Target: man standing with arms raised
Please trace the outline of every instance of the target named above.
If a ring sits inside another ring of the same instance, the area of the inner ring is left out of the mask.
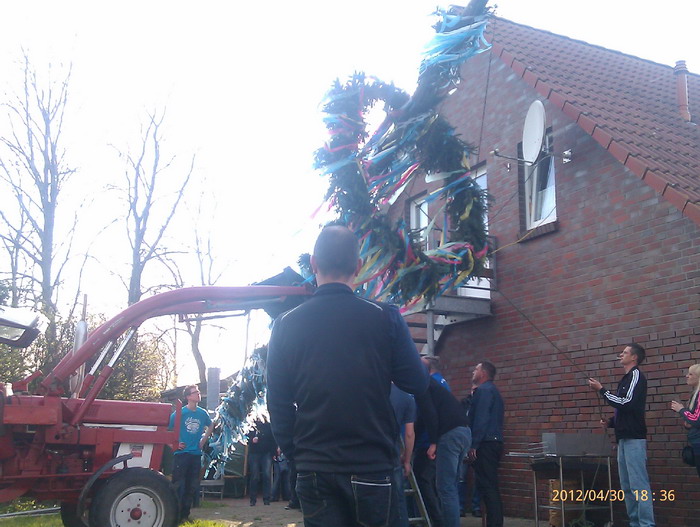
[[[625,503],[630,522],[630,527],[655,527],[651,490],[646,465],[647,458],[645,413],[646,407],[647,383],[646,378],[638,367],[645,360],[645,350],[640,344],[632,343],[627,345],[619,355],[619,364],[623,367],[625,374],[619,383],[615,393],[605,389],[598,380],[591,378],[587,381],[591,388],[600,392],[607,404],[615,408],[615,416],[602,423],[615,429],[617,444],[617,455],[620,485],[625,494]]]
[[[396,307],[363,299],[353,294],[354,278],[361,265],[357,239],[349,229],[335,224],[323,229],[316,242],[311,262],[319,287],[311,299],[276,319],[269,346],[268,363],[268,406],[274,435],[282,451],[294,459],[298,473],[297,488],[306,527],[395,526],[398,521],[398,489],[392,483],[392,472],[397,462],[396,442],[398,429],[390,401],[391,381],[407,393],[420,394],[427,390],[428,378],[404,320]]]

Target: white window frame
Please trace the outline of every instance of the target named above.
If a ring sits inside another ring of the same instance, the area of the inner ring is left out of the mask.
[[[409,222],[411,231],[420,233],[419,234],[418,238],[424,246],[426,250],[431,248],[431,244],[428,236],[427,235],[427,229],[430,223],[431,219],[429,215],[429,203],[425,200],[425,196],[420,197],[412,200],[411,199],[409,211]]]
[[[552,134],[549,130],[545,135],[542,149],[536,161],[531,165],[525,165],[525,176],[526,228],[530,230],[542,225],[556,221],[557,217],[556,202],[556,191],[555,162],[552,153]]]

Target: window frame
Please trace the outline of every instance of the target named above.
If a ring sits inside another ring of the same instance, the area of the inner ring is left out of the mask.
[[[553,135],[550,127],[545,133],[542,150],[535,162],[531,165],[524,163],[524,180],[525,202],[524,218],[526,231],[557,221],[556,174],[555,160],[553,153]],[[547,186],[541,189],[534,190],[542,185],[542,180],[547,177]],[[548,203],[552,204],[549,212],[543,209]]]

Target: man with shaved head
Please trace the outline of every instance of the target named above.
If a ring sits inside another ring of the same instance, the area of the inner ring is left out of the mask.
[[[354,293],[354,278],[361,265],[357,237],[346,226],[334,225],[323,229],[316,242],[311,262],[318,286],[314,295],[302,305],[280,316],[275,322],[269,346],[268,363],[268,406],[274,435],[282,451],[294,460],[298,474],[296,489],[300,500],[306,527],[341,527],[398,525],[398,488],[392,476],[400,458],[396,448],[398,429],[390,400],[391,382],[408,393],[421,394],[427,389],[428,378],[405,322],[396,307],[363,299]]]

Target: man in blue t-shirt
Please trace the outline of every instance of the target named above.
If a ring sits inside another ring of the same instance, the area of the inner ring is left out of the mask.
[[[176,489],[180,500],[180,521],[188,521],[191,507],[199,484],[201,463],[202,449],[210,437],[213,430],[212,421],[207,412],[197,404],[201,401],[201,393],[196,385],[191,385],[184,388],[183,397],[187,404],[182,409],[179,434],[179,448],[174,454],[172,482]],[[176,414],[174,411],[170,418],[169,429],[174,426]]]

